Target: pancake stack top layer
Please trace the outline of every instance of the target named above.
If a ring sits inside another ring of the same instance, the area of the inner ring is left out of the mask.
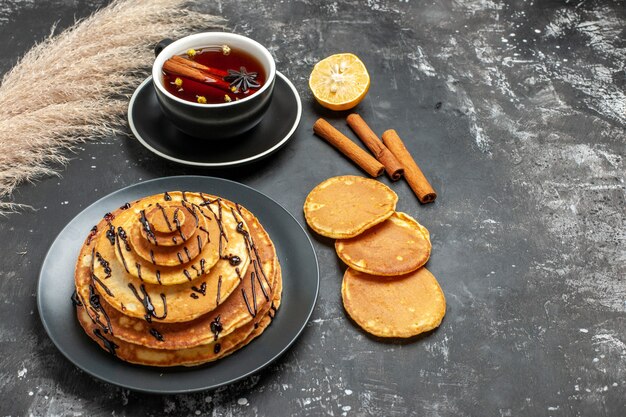
[[[411,337],[437,327],[445,314],[445,299],[437,281],[424,267],[432,253],[429,231],[408,214],[395,211],[397,195],[385,185],[372,179],[350,176],[329,178],[314,188],[307,197],[304,206],[305,216],[310,227],[324,236],[336,238],[335,246],[337,254],[348,266],[343,280],[342,295],[344,306],[351,318],[367,332],[380,337]]]
[[[193,365],[217,359],[236,350],[260,334],[269,323],[265,317],[274,315],[280,302],[282,278],[273,243],[254,215],[241,206],[220,198],[200,193],[168,192],[138,200],[104,216],[103,220],[92,229],[81,250],[75,270],[76,293],[73,300],[78,309],[78,320],[89,336],[110,352],[129,362],[158,366]]]

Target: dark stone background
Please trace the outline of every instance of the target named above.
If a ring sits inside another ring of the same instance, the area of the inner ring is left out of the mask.
[[[38,210],[0,219],[0,414],[5,415],[342,415],[370,416],[558,415],[626,415],[626,288],[624,135],[626,114],[624,33],[626,12],[623,1],[423,1],[381,0],[335,2],[307,1],[238,0],[198,6],[224,16],[233,31],[251,36],[269,46],[281,70],[293,80],[303,99],[304,115],[294,139],[279,153],[256,165],[224,171],[197,170],[160,160],[129,137],[113,137],[83,146],[59,177],[21,186],[13,198]],[[332,114],[315,105],[306,83],[313,64],[329,54],[352,51],[364,60],[372,77],[371,91],[357,110],[377,132],[396,128],[440,194],[435,204],[421,207],[404,182],[390,185],[401,196],[398,208],[418,218],[430,230],[434,248],[428,267],[439,280],[448,300],[447,316],[438,330],[409,344],[382,343],[366,336],[345,317],[340,298],[342,267],[329,243],[314,236],[321,269],[321,293],[311,321],[295,346],[270,368],[240,383],[211,392],[177,396],[149,396],[101,383],[75,368],[52,346],[37,316],[35,291],[39,267],[49,245],[65,224],[91,202],[121,187],[151,178],[183,174],[217,175],[241,181],[273,197],[304,223],[301,207],[308,190],[327,177],[361,172],[310,132],[316,117],[325,116],[346,132],[342,114]],[[6,0],[0,3],[0,72],[7,71],[34,42],[43,38],[56,21],[61,29],[107,2]]]

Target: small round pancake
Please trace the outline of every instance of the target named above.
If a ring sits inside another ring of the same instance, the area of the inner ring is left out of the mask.
[[[144,227],[138,227],[139,234],[151,244],[163,247],[180,245],[194,235],[195,230],[198,226],[199,217],[194,207],[189,204],[182,205],[177,203],[178,193],[173,193],[175,198],[168,200],[162,199],[145,211],[145,217],[151,227],[150,235]],[[159,198],[160,194],[153,197]]]
[[[336,239],[353,237],[390,217],[395,209],[399,197],[390,188],[378,181],[356,176],[340,176],[327,179],[315,187],[306,198],[304,205],[304,212],[307,223],[314,230],[321,235]]]
[[[428,230],[406,213],[397,212],[383,222],[350,239],[342,239],[335,242],[336,253],[349,267],[362,272],[375,275],[390,276],[402,275],[418,269],[426,264],[430,256],[431,246]]]
[[[342,286],[342,296],[344,307],[348,314],[362,329],[371,334],[380,337],[408,338],[433,329],[439,326],[445,314],[446,304],[444,295],[435,277],[424,267],[405,275],[394,278],[368,275],[348,268],[344,275]]]

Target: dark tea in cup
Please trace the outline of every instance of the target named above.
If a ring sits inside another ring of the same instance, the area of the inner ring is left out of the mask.
[[[261,89],[266,80],[266,76],[262,64],[253,56],[244,50],[226,45],[189,49],[183,54],[173,56],[163,63],[163,84],[166,90],[176,97],[188,101],[203,104],[216,104],[237,101],[250,96]]]
[[[243,137],[243,134],[259,124],[271,104],[276,77],[276,64],[271,54],[264,46],[252,39],[241,35],[223,32],[205,32],[184,37],[175,41],[164,39],[155,46],[155,60],[152,68],[153,86],[163,114],[180,130],[190,136],[210,140]]]

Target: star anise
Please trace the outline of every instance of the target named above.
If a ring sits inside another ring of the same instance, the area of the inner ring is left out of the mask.
[[[231,88],[235,88],[237,91],[247,92],[251,88],[259,88],[260,84],[256,80],[258,73],[256,72],[247,72],[246,68],[242,66],[239,71],[228,69],[228,75],[224,77],[224,80],[230,83]]]

